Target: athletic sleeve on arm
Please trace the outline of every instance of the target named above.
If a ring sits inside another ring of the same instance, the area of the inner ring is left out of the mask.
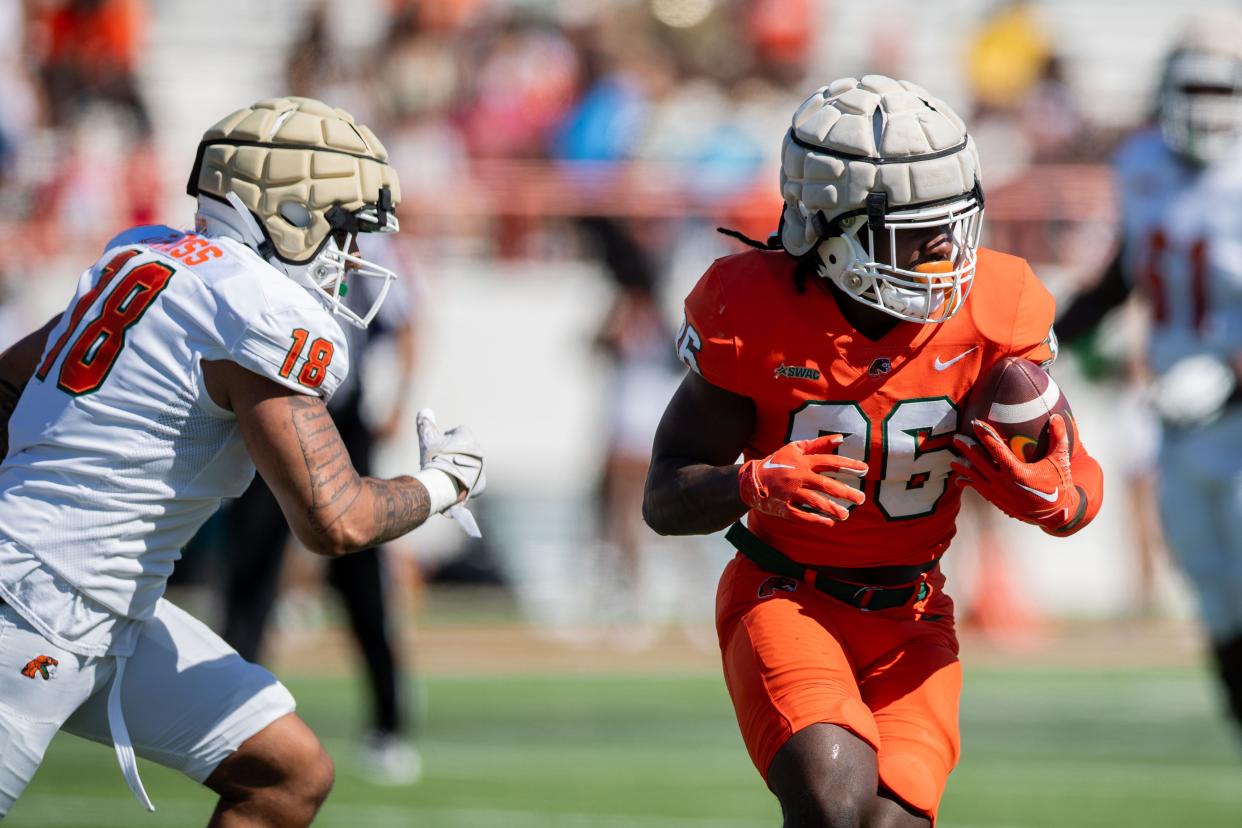
[[[1036,363],[1047,370],[1055,361],[1058,354],[1058,342],[1053,326],[1056,309],[1055,300],[1024,261],[1022,267],[1022,282],[1014,322],[1009,355],[1026,359]]]
[[[721,288],[717,265],[713,264],[695,286],[685,300],[685,315],[677,336],[676,346],[678,358],[713,386],[744,395],[739,379],[739,341],[729,317],[727,303]]]
[[[326,312],[301,306],[270,308],[248,319],[239,334],[225,345],[230,358],[243,367],[292,390],[329,399],[345,378],[349,367],[348,349],[339,323]]]

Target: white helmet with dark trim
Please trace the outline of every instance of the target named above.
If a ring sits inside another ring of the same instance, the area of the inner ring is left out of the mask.
[[[1159,119],[1164,140],[1175,152],[1198,164],[1211,164],[1223,157],[1242,137],[1242,12],[1222,9],[1194,18],[1166,60],[1159,95]]]
[[[195,225],[205,234],[230,236],[250,246],[266,261],[298,282],[327,304],[331,312],[364,329],[378,312],[396,274],[351,252],[356,235],[363,232],[395,232],[400,228],[394,212],[400,200],[398,178],[387,160],[387,151],[368,127],[357,123],[349,113],[309,98],[291,97],[264,99],[221,120],[203,135],[186,191],[199,199]],[[364,277],[382,280],[368,309],[355,311],[342,302],[351,281]]]
[[[913,83],[870,74],[861,79],[841,78],[811,94],[798,108],[784,140],[780,181],[784,205],[779,232],[781,246],[794,257],[819,256],[818,271],[854,299],[900,319],[924,323],[942,322],[962,307],[973,280],[984,205],[977,150],[961,119],[947,105]],[[942,226],[953,244],[950,259],[903,268],[895,262],[897,233]]]

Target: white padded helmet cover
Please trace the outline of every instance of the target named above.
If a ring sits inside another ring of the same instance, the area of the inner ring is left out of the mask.
[[[814,217],[819,211],[829,222],[840,214],[863,209],[868,192],[885,191],[889,210],[969,193],[980,178],[979,154],[960,117],[945,103],[913,83],[870,74],[861,79],[843,78],[817,90],[798,107],[783,143],[780,182],[784,205],[780,237],[784,250],[797,257],[811,252],[821,239]]]

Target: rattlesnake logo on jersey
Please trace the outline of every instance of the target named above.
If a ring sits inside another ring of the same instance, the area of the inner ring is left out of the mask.
[[[758,592],[758,598],[762,599],[770,597],[778,591],[791,592],[795,591],[798,586],[798,582],[790,578],[779,576],[771,576],[764,581],[760,586]]]
[[[50,680],[55,674],[56,668],[59,663],[56,659],[45,655],[40,655],[27,663],[21,671],[22,675],[32,679],[36,678],[37,675],[41,675],[44,680]]]

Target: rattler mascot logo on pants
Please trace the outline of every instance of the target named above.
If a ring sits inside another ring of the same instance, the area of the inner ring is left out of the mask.
[[[44,680],[48,680],[55,675],[55,670],[58,665],[58,661],[50,656],[40,655],[28,662],[22,670],[22,675],[32,679],[36,678],[40,674]]]

